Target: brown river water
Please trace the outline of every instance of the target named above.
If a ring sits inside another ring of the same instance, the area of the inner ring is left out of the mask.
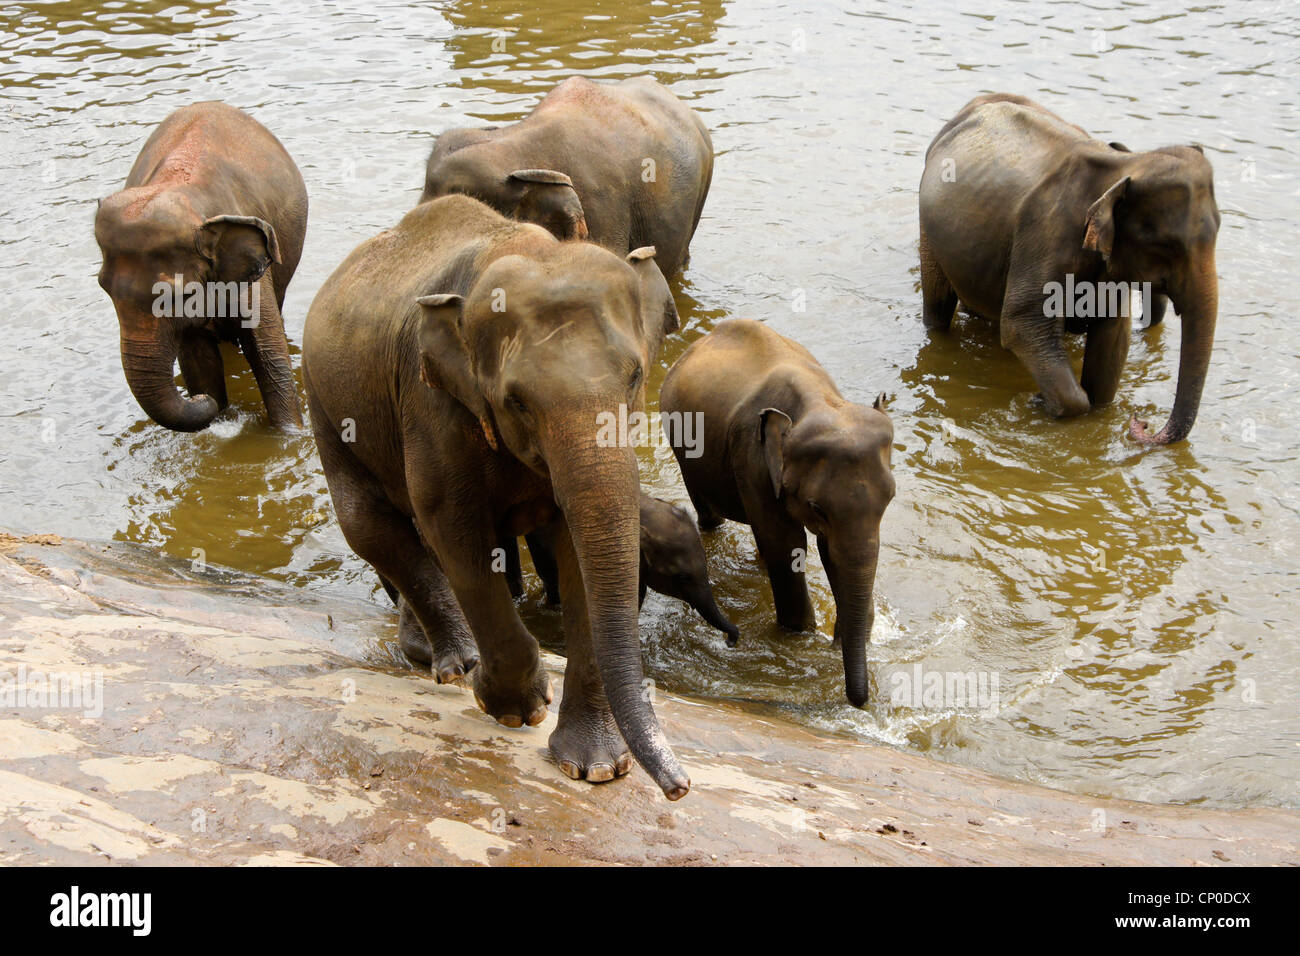
[[[650,394],[685,346],[725,317],[757,317],[809,347],[854,401],[890,393],[898,493],[883,523],[869,707],[857,712],[845,702],[839,654],[827,637],[834,604],[814,556],[812,577],[823,635],[781,634],[748,529],[730,523],[706,538],[719,602],[743,630],[737,649],[677,601],[651,594],[641,618],[648,669],[660,686],[697,696],[740,700],[791,719],[1080,793],[1225,806],[1297,806],[1300,523],[1296,486],[1300,287],[1294,250],[1300,214],[1300,19],[1292,2],[892,2],[479,0],[475,2],[12,2],[0,0],[0,154],[6,189],[0,256],[7,312],[0,378],[0,527],[136,544],[173,560],[184,573],[218,575],[229,569],[373,603],[377,629],[391,637],[394,614],[372,575],[342,541],[311,439],[268,431],[248,366],[233,360],[232,409],[200,435],[172,434],[146,420],[122,379],[113,306],[94,282],[100,259],[91,228],[95,200],[118,189],[149,130],[177,106],[217,98],[247,109],[281,138],[302,169],[312,201],[306,248],[284,310],[294,344],[315,290],[354,245],[395,222],[417,200],[432,135],[448,127],[518,120],[562,77],[654,75],[701,113],[714,136],[717,169],[687,270],[674,282],[684,330],[668,344]],[[1199,141],[1217,170],[1221,304],[1216,349],[1198,423],[1188,443],[1144,452],[1123,437],[1130,412],[1162,423],[1173,402],[1179,321],[1135,335],[1116,405],[1073,421],[1052,422],[1030,403],[1033,382],[983,321],[959,318],[952,335],[929,338],[920,323],[915,196],[928,140],[969,97],[991,90],[1027,94],[1102,138],[1140,148]],[[974,673],[996,697],[971,706],[909,693],[920,674]],[[686,500],[668,448],[644,449],[642,480],[663,497]],[[533,578],[520,612],[547,646],[558,647],[560,624]]]

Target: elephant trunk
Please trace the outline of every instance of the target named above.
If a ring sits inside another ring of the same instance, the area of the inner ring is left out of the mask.
[[[212,396],[200,395],[184,398],[174,382],[174,365],[178,352],[178,342],[175,332],[166,324],[156,319],[149,322],[122,322],[120,337],[121,358],[126,379],[134,397],[148,416],[160,425],[176,431],[192,432],[206,428],[219,412],[218,402]]]
[[[640,558],[639,477],[632,448],[600,448],[589,425],[580,438],[547,449],[556,500],[564,514],[582,576],[596,663],[608,703],[619,730],[635,758],[672,801],[681,798],[689,789],[689,780],[672,751],[659,726],[644,685],[638,626],[638,589]]]
[[[1152,434],[1147,424],[1134,418],[1130,424],[1130,435],[1142,444],[1167,444],[1184,440],[1195,422],[1211,355],[1217,318],[1218,288],[1214,257],[1211,252],[1181,289],[1171,295],[1182,320],[1182,339],[1178,378],[1173,410],[1168,421],[1159,432]]]
[[[705,585],[699,592],[691,595],[687,598],[688,602],[704,619],[709,624],[726,635],[726,644],[733,647],[737,644],[740,631],[738,627],[718,608],[711,587]]]
[[[856,541],[847,545],[833,540],[822,556],[836,603],[835,640],[840,644],[844,668],[846,693],[851,705],[862,708],[868,701],[868,682],[866,650],[874,621],[874,585],[879,547],[879,536],[874,532],[863,541]]]

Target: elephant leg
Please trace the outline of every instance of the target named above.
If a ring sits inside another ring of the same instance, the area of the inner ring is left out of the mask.
[[[955,291],[941,269],[931,250],[924,229],[921,229],[919,242],[920,268],[923,303],[923,323],[928,330],[945,331],[950,327],[957,306],[958,298]]]
[[[250,328],[247,321],[241,319],[238,331],[239,344],[252,370],[273,427],[303,426],[297,390],[289,355],[288,344],[269,269],[263,276],[259,285],[259,313]]]
[[[200,329],[183,334],[178,349],[178,362],[188,392],[191,396],[208,395],[216,401],[219,409],[225,409],[228,405],[224,365],[218,338],[212,333]]]
[[[777,505],[773,500],[770,504],[745,502],[747,515],[757,515],[751,524],[757,546],[768,574],[779,624],[784,628],[795,631],[810,631],[816,629],[816,617],[807,589],[805,569],[807,558],[807,537],[803,527],[785,513],[776,511]]]
[[[1090,326],[1087,333],[1081,383],[1093,407],[1108,404],[1114,399],[1126,360],[1131,336],[1129,308],[1126,303],[1120,315],[1097,321]]]
[[[559,571],[554,553],[547,533],[539,531],[526,535],[526,540],[534,567],[542,581],[545,593],[545,600],[548,605],[558,605],[561,599]]]
[[[540,662],[540,648],[519,617],[504,574],[493,571],[491,552],[496,545],[495,534],[486,531],[489,524],[469,509],[452,510],[436,518],[416,505],[420,532],[439,555],[447,556],[446,574],[478,644],[480,663],[473,675],[475,698],[481,709],[503,725],[514,728],[539,724],[545,719],[552,694],[549,676]],[[412,500],[416,502],[430,499],[422,489],[413,488]]]
[[[518,599],[524,595],[524,588],[517,537],[509,535],[503,535],[499,541],[498,547],[504,552],[505,560],[505,572],[508,588],[513,599]]]
[[[402,615],[413,614],[424,634],[418,634],[409,621],[399,617],[399,634],[405,652],[419,663],[430,662],[439,683],[455,682],[474,670],[480,658],[472,634],[444,573],[419,538],[411,520],[391,506],[381,486],[352,460],[340,440],[326,425],[313,430],[340,526],[350,547],[376,570],[390,595],[396,590]],[[321,424],[327,420],[319,414],[313,416]]]
[[[1088,395],[1076,379],[1064,346],[1064,318],[1043,315],[1043,297],[1040,291],[1035,300],[1032,295],[1005,303],[1001,320],[1001,339],[1003,346],[1011,350],[1032,375],[1048,412],[1057,418],[1080,415],[1090,411],[1091,405]]]
[[[602,782],[628,773],[632,765],[632,756],[618,729],[606,697],[597,664],[582,573],[567,527],[561,522],[552,537],[560,580],[567,662],[557,724],[549,739],[549,749],[560,770],[571,778]]]
[[[698,527],[702,531],[714,530],[720,526],[725,519],[709,504],[707,500],[693,491],[688,484],[687,488],[688,496],[697,514]]]

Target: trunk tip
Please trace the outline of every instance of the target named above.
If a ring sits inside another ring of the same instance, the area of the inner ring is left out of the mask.
[[[852,684],[846,685],[846,693],[849,701],[853,707],[860,709],[864,708],[869,700],[869,693],[865,682],[860,686]]]
[[[669,801],[676,801],[681,799],[689,792],[690,786],[690,779],[684,775],[680,775],[674,782],[666,785],[661,782],[661,787],[665,795]]]
[[[1132,416],[1129,423],[1128,433],[1130,438],[1142,445],[1164,445],[1181,440],[1181,436],[1176,436],[1172,433],[1171,428],[1168,424],[1158,432],[1151,432],[1149,423]]]

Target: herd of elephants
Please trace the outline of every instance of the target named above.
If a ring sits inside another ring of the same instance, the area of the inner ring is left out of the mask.
[[[660,729],[643,678],[637,615],[647,586],[685,599],[734,644],[738,631],[714,603],[699,532],[731,519],[751,526],[782,627],[804,631],[816,626],[801,559],[812,531],[833,593],[848,701],[864,706],[881,518],[895,491],[891,468],[892,424],[881,397],[868,407],[847,400],[807,348],[753,320],[726,320],[695,341],[668,372],[659,396],[662,413],[694,416],[704,429],[697,450],[673,447],[699,526],[684,509],[642,494],[633,444],[597,440],[601,414],[644,407],[647,375],[679,321],[667,278],[684,266],[711,182],[714,157],[710,134],[695,112],[649,77],[604,84],[575,76],[557,85],[526,118],[510,126],[447,130],[436,138],[419,203],[394,226],[358,245],[320,288],[306,316],[301,368],[311,426],[339,523],[350,547],[374,568],[399,610],[400,647],[442,682],[470,682],[480,708],[509,728],[543,722],[553,693],[536,643],[513,602],[522,590],[517,537],[524,536],[549,601],[561,603],[568,664],[550,753],[567,776],[601,782],[629,772],[633,756],[672,800],[685,795],[690,782]],[[1128,434],[1144,445],[1182,441],[1194,423],[1212,347],[1217,308],[1215,245],[1219,222],[1209,161],[1192,145],[1138,152],[1099,140],[1024,97],[998,94],[977,96],[940,130],[928,150],[919,192],[922,317],[929,330],[946,330],[960,300],[970,312],[999,322],[1001,340],[1035,377],[1045,414],[1072,416],[1113,400],[1133,329],[1129,303],[1081,317],[1043,304],[1050,283],[1150,283],[1148,327],[1173,303],[1183,322],[1174,410],[1158,433],[1134,419]],[[280,310],[303,249],[308,207],[303,177],[278,138],[246,113],[215,101],[178,109],[150,135],[120,191],[100,202],[94,231],[104,259],[98,281],[116,306],[124,372],[138,404],[157,423],[180,432],[204,429],[228,403],[219,341],[236,341],[251,367],[273,426],[301,427],[303,415]],[[255,288],[256,315],[210,308],[159,309],[160,291],[196,283]],[[1072,371],[1065,335],[1087,335],[1081,377]]]

